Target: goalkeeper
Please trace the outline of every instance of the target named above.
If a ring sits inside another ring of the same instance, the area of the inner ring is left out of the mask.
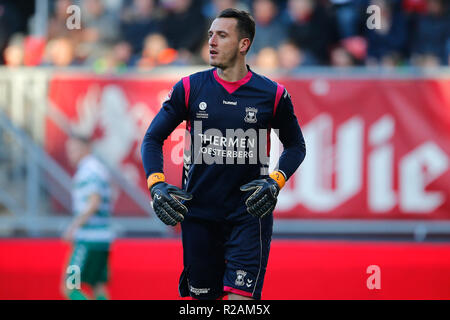
[[[183,249],[184,267],[179,280],[179,292],[182,297],[190,296],[196,299],[218,299],[228,294],[228,299],[260,299],[269,253],[272,234],[273,214],[279,191],[305,158],[305,143],[289,95],[283,86],[251,70],[246,63],[245,58],[255,34],[255,22],[247,12],[226,8],[212,23],[208,32],[210,63],[214,68],[185,77],[176,84],[146,132],[142,146],[142,158],[155,213],[165,224],[173,226],[181,222]],[[186,121],[190,137],[186,142],[189,147],[185,149],[182,189],[167,184],[164,179],[162,149],[164,141],[182,121]],[[268,173],[268,152],[270,148],[270,128],[276,129],[284,148],[275,171]]]

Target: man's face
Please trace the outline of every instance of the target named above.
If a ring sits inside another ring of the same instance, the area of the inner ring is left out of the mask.
[[[66,144],[66,151],[67,157],[71,165],[75,167],[84,156],[89,153],[89,148],[87,145],[80,141],[76,139],[69,139]]]
[[[237,28],[237,20],[233,18],[217,18],[212,23],[208,32],[209,44],[209,61],[210,65],[224,69],[233,65],[237,58],[240,51],[240,46],[243,39],[239,40],[239,36]]]

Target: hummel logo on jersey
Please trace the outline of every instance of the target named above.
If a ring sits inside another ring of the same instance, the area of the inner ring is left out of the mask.
[[[233,105],[236,106],[237,105],[237,101],[227,101],[223,100],[223,104],[229,105]]]

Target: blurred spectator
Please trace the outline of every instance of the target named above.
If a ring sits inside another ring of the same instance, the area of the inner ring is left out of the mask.
[[[161,22],[161,32],[166,38],[170,47],[180,51],[186,50],[192,53],[196,52],[200,47],[206,37],[206,21],[201,12],[201,7],[194,4],[192,0],[163,0],[162,3],[166,11],[165,15]]]
[[[328,63],[331,46],[335,40],[335,30],[334,23],[332,19],[319,2],[311,0],[288,0],[288,13],[290,21],[288,32],[289,38],[297,45],[308,60],[317,64],[324,64]]]
[[[266,71],[272,71],[276,70],[279,66],[277,52],[274,48],[270,47],[265,47],[260,50],[256,56],[255,64],[257,68],[259,68]]]
[[[45,60],[41,65],[69,66],[82,64],[93,67],[97,72],[122,71],[135,64],[142,69],[162,65],[209,64],[209,51],[206,39],[209,23],[223,10],[230,7],[245,10],[251,8],[256,24],[256,35],[250,51],[249,62],[261,68],[272,69],[277,66],[286,70],[294,70],[300,66],[320,65],[349,66],[361,64],[395,66],[408,62],[420,66],[436,66],[450,63],[450,17],[448,0],[131,0],[55,0],[50,2],[52,11],[48,23],[48,41]],[[45,45],[45,39],[33,39],[27,30],[34,7],[34,1],[20,0],[14,1],[0,0],[0,64],[6,60],[9,66],[34,65],[27,60],[36,56],[40,44]],[[70,30],[66,27],[67,9],[72,4],[80,5],[82,10],[82,30]],[[378,5],[381,15],[381,29],[367,29],[367,7],[372,4]],[[12,34],[18,32],[25,36],[9,41]]]
[[[46,37],[31,36],[27,36],[24,41],[24,59],[23,64],[26,66],[36,66],[41,65],[44,54],[47,42]]]
[[[447,43],[450,39],[450,16],[448,10],[448,5],[442,0],[428,0],[426,14],[418,16],[417,26],[414,35],[412,51],[412,62],[417,65],[422,66],[430,66],[444,64],[448,64],[448,58]]]
[[[131,66],[134,64],[134,60],[132,58],[132,48],[130,44],[126,41],[122,40],[114,45],[113,49],[114,59],[117,66],[121,68],[122,67]]]
[[[119,22],[116,16],[112,13],[106,10],[101,0],[83,0],[82,5],[83,3],[82,10],[83,40],[89,43],[110,44],[118,40],[120,36],[119,29]]]
[[[360,36],[356,36],[352,37],[341,40],[341,42],[345,49],[359,62],[363,63],[365,59],[367,56],[367,40],[364,38]]]
[[[54,4],[54,8],[53,13],[50,17],[48,24],[48,39],[52,39],[60,37],[71,37],[75,41],[80,41],[81,31],[76,29],[71,30],[67,28],[66,24],[68,16],[67,9],[70,6],[74,3],[70,0],[56,0]]]
[[[381,29],[371,29],[365,28],[368,45],[368,58],[367,63],[370,65],[380,64],[386,66],[394,66],[401,63],[407,47],[407,30],[408,26],[405,14],[401,11],[401,7],[399,1],[387,0],[372,0],[371,4],[378,6],[380,8],[381,24]]]
[[[64,67],[76,65],[74,58],[75,58],[74,53],[74,46],[72,42],[69,38],[61,37],[50,40],[47,44],[43,65],[48,66]]]
[[[89,55],[94,51],[95,45],[89,43],[83,42],[84,32],[85,30],[83,25],[81,29],[71,29],[67,28],[67,18],[70,16],[67,12],[68,7],[75,4],[72,0],[56,0],[53,4],[53,6],[48,25],[48,40],[58,39],[59,38],[67,38],[71,40],[73,47],[74,60],[81,62],[88,58]],[[47,58],[42,65],[52,64],[47,56]]]
[[[108,50],[107,50],[103,56],[94,61],[93,66],[95,72],[100,73],[124,72],[127,71],[128,67],[132,66],[135,62],[132,56],[132,50],[131,46],[128,42],[124,41],[120,41],[113,46]]]
[[[120,10],[124,7],[125,3],[131,1],[129,0],[102,0],[103,3],[105,7],[108,11],[112,12],[118,16],[119,16],[120,12]]]
[[[284,42],[278,49],[278,55],[280,64],[280,68],[281,68],[287,71],[292,71],[294,70],[304,63],[304,57],[302,53],[298,47],[292,42]]]
[[[358,36],[342,39],[340,43],[336,48],[334,48],[331,54],[331,65],[338,67],[347,67],[363,65],[367,52],[367,43],[365,39]]]
[[[331,65],[335,67],[351,67],[356,65],[356,63],[352,55],[343,47],[341,46],[337,46],[339,47],[334,48],[331,53]]]
[[[120,40],[119,25],[119,19],[117,19],[115,14],[106,10],[104,4],[101,0],[82,0],[82,6],[81,19],[82,17],[81,41],[75,48],[75,56],[78,61],[83,61],[85,65],[94,65],[98,59],[101,59],[116,42]]]
[[[286,38],[286,27],[278,17],[278,8],[273,0],[254,0],[253,5],[253,15],[256,25],[256,35],[250,50],[250,55],[254,54],[258,54],[259,51],[264,48],[269,47],[277,48]]]
[[[345,38],[357,35],[357,29],[359,9],[359,0],[329,0],[333,4],[333,8],[336,16],[336,20],[340,38]]]
[[[18,33],[26,33],[26,25],[29,14],[28,10],[23,10],[23,7],[27,4],[23,1],[10,1],[0,0],[0,64],[4,64],[4,51],[7,46],[12,35]]]
[[[169,47],[168,43],[166,39],[163,35],[159,34],[153,34],[146,37],[143,50],[141,59],[137,62],[137,66],[141,69],[150,69],[156,66],[163,65],[168,65],[175,62],[177,58],[177,51],[174,49]]]
[[[16,67],[21,66],[23,65],[24,57],[24,39],[22,35],[21,34],[17,34],[12,37],[11,38],[9,43],[4,52],[4,58],[5,64],[9,67]]]
[[[137,53],[142,51],[144,39],[148,35],[154,33],[159,32],[159,27],[155,15],[155,0],[133,0],[130,6],[124,8],[121,20],[121,27],[123,38],[128,40],[132,47],[133,53]]]
[[[206,0],[204,5],[202,9],[203,14],[208,18],[209,22],[213,22],[211,21],[214,20],[216,16],[220,14],[220,12],[228,8],[235,8],[239,10],[244,10],[248,11],[249,7],[244,3],[240,1],[236,0]]]
[[[425,13],[426,11],[426,1],[428,0],[403,0],[402,2],[402,6],[406,13]]]

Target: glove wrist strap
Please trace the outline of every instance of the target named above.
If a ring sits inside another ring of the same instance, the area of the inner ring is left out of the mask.
[[[279,171],[273,171],[273,172],[268,175],[272,178],[272,179],[276,181],[280,189],[282,189],[286,182],[286,179],[283,173]]]
[[[153,185],[159,182],[163,182],[165,181],[165,177],[163,173],[154,173],[150,175],[147,180],[148,189],[150,190]]]

